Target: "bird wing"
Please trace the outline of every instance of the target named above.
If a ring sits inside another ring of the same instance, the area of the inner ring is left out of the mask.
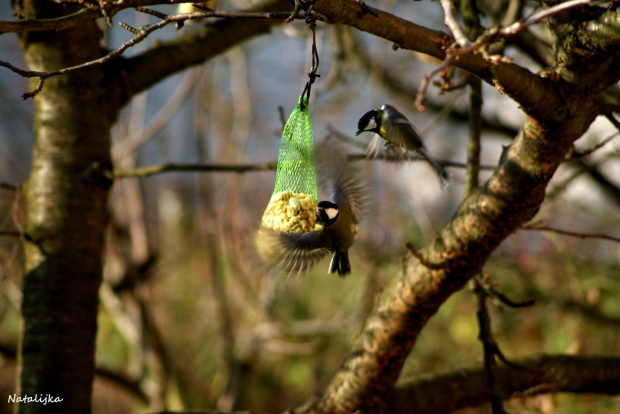
[[[333,188],[330,197],[337,206],[348,206],[356,224],[360,222],[365,214],[368,206],[368,196],[367,185],[362,181],[361,171],[350,163],[346,163],[339,174],[334,177]]]
[[[322,231],[314,231],[302,234],[294,233],[287,233],[274,230],[265,227],[261,227],[257,235],[256,240],[257,250],[263,261],[268,267],[286,272],[301,273],[307,271],[316,265],[330,250],[324,247],[322,240]]]
[[[368,185],[365,178],[365,173],[361,170],[359,162],[349,162],[345,153],[341,151],[339,147],[330,144],[329,146],[320,148],[318,152],[320,163],[317,168],[317,173],[319,177],[319,182],[321,187],[330,200],[341,208],[346,205],[351,211],[354,220],[356,224],[360,222],[367,209],[368,199]]]
[[[417,130],[405,116],[393,107],[389,105],[384,105],[383,109],[392,120],[391,127],[383,122],[382,127],[386,129],[384,136],[389,136],[394,143],[395,144],[413,151],[419,152],[423,145],[422,140]]]
[[[383,153],[383,147],[384,139],[380,135],[376,133],[372,133],[371,139],[368,143],[366,147],[365,154],[368,158],[376,158]]]

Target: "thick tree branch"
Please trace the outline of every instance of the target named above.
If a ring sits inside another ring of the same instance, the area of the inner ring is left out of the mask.
[[[553,16],[547,19],[549,29],[554,37],[554,45],[555,59],[557,67],[554,71],[554,75],[562,79],[575,89],[585,91],[590,94],[602,91],[610,86],[609,79],[620,77],[620,68],[617,61],[620,50],[620,15],[616,7],[605,9],[599,7],[587,8],[572,9]],[[595,65],[598,69],[593,72],[589,69],[591,65]],[[553,7],[557,7],[571,2],[566,2]]]
[[[15,33],[41,31],[55,31],[62,30],[74,27],[85,22],[93,20],[101,16],[100,12],[97,8],[92,7],[82,9],[72,14],[58,18],[31,20],[33,19],[27,19],[15,21],[0,21],[0,34],[9,33]]]
[[[17,33],[47,31],[57,31],[69,29],[88,21],[94,20],[101,17],[105,17],[111,26],[111,18],[124,9],[139,7],[144,7],[162,4],[168,4],[192,2],[192,0],[125,0],[121,1],[100,2],[98,7],[92,5],[88,5],[81,9],[73,13],[63,16],[54,18],[34,19],[23,19],[15,21],[0,21],[0,35],[6,33]]]
[[[194,65],[200,64],[224,52],[230,48],[256,35],[268,33],[272,25],[282,24],[284,19],[290,15],[290,11],[282,14],[283,19],[241,20],[237,19],[223,20],[207,24],[197,30],[189,32],[169,41],[159,42],[156,46],[137,56],[123,62],[122,66],[126,76],[122,81],[125,86],[130,89],[129,97],[146,89],[170,75]],[[286,0],[267,0],[256,4],[243,12],[249,13],[256,12],[267,13],[290,10],[290,3]]]
[[[489,44],[497,39],[517,33],[532,24],[540,22],[541,16],[546,18],[545,14],[531,17],[526,24],[522,22],[508,28],[488,30],[476,42],[476,46],[470,45],[472,53],[463,53],[459,50],[458,59],[449,62],[474,74],[496,87],[499,91],[508,95],[521,105],[525,112],[543,122],[555,122],[562,116],[563,104],[565,100],[563,88],[559,88],[554,80],[533,74],[528,70],[513,63],[486,60],[482,55],[473,53],[485,42]],[[443,60],[447,57],[446,53],[454,42],[453,38],[443,32],[432,30],[415,24],[384,11],[361,6],[361,2],[350,0],[329,1],[317,0],[314,10],[322,14],[331,22],[345,24],[394,42],[399,48],[414,50]],[[616,83],[620,75],[609,71],[608,76],[598,81],[610,85]],[[586,4],[584,0],[574,4]],[[372,13],[366,11],[372,9]]]
[[[136,10],[157,16],[163,19],[159,22],[135,29],[121,22],[121,26],[132,32],[136,36],[125,42],[118,48],[100,58],[69,67],[53,71],[32,71],[19,69],[8,62],[0,61],[0,66],[3,66],[24,77],[31,78],[39,78],[39,83],[33,91],[23,94],[23,99],[33,98],[41,91],[45,80],[51,77],[66,74],[91,67],[95,65],[102,65],[122,55],[128,49],[143,41],[152,33],[172,23],[182,23],[189,19],[197,19],[218,17],[228,19],[242,20],[249,19],[283,20],[289,17],[289,13],[251,12],[206,11],[177,15],[167,15],[147,9],[136,7]],[[235,44],[256,33],[252,30],[232,39],[228,36],[223,37],[228,42],[211,42],[220,46],[221,50],[213,55],[205,55],[202,60],[194,63],[199,63],[217,54]],[[268,27],[275,23],[263,24],[246,24],[237,22],[236,26],[252,27],[256,26],[260,32],[262,27]],[[184,69],[189,65],[184,65],[179,69]],[[197,50],[204,49],[199,47],[193,47]],[[131,71],[127,76],[132,76]],[[153,73],[154,69],[148,72]],[[163,77],[171,74],[167,73]],[[141,74],[145,73],[142,69]]]
[[[620,393],[620,357],[552,355],[544,354],[519,359],[514,361],[525,369],[517,369],[505,366],[498,366],[497,371],[498,384],[506,398],[555,392],[592,393],[616,395]],[[408,414],[439,412],[448,412],[469,406],[476,406],[489,400],[489,391],[486,381],[484,367],[476,366],[440,374],[433,374],[401,381],[397,386],[384,412]],[[444,390],[450,390],[449,398]]]

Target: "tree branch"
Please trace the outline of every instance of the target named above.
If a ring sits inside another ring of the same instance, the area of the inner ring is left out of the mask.
[[[122,1],[116,1],[100,2],[98,7],[93,4],[88,5],[82,2],[85,7],[71,14],[61,17],[45,19],[23,19],[15,21],[0,21],[0,35],[6,33],[17,33],[47,31],[58,31],[72,28],[89,21],[102,17],[106,18],[110,27],[112,17],[122,10],[133,8],[145,7],[164,4],[193,3],[193,0],[124,0]]]
[[[474,277],[474,292],[476,296],[477,304],[477,309],[476,313],[479,329],[479,333],[478,338],[482,344],[483,348],[484,364],[487,381],[487,387],[489,391],[489,397],[493,414],[505,414],[502,400],[501,387],[497,380],[497,366],[495,356],[500,354],[498,346],[494,338],[491,328],[491,321],[486,304],[487,293],[482,286],[483,282]]]
[[[207,24],[198,29],[168,41],[159,42],[156,46],[139,55],[124,61],[122,70],[126,72],[126,78],[122,80],[122,84],[131,89],[128,97],[145,90],[170,75],[194,65],[200,64],[224,52],[230,48],[254,36],[269,32],[271,26],[278,24],[290,16],[290,11],[286,13],[276,13],[277,11],[290,10],[290,3],[286,0],[265,0],[252,6],[243,12],[249,15],[257,12],[264,17],[258,20],[227,19]],[[191,13],[197,16],[201,13]],[[143,68],[150,68],[146,72]]]
[[[578,166],[581,170],[586,172],[605,192],[617,205],[620,205],[620,188],[606,176],[601,172],[600,167],[600,163],[594,164],[587,162],[582,158],[579,161]]]
[[[522,106],[525,112],[541,121],[547,120],[555,122],[554,117],[562,110],[565,99],[557,88],[553,80],[539,76],[520,66],[494,59],[488,61],[479,53],[474,52],[482,47],[500,39],[514,34],[539,21],[541,16],[534,16],[526,22],[518,22],[506,28],[490,28],[467,48],[450,49],[454,43],[454,39],[442,32],[429,29],[415,24],[384,11],[361,6],[359,1],[347,0],[332,1],[318,0],[313,9],[322,14],[331,22],[346,24],[358,29],[394,42],[400,48],[414,50],[434,57],[444,61],[444,65],[433,72],[439,72],[449,64],[462,68],[474,74],[495,87],[502,93],[506,93]],[[616,84],[617,78],[601,80],[610,85]],[[578,0],[580,4],[586,4],[588,0]],[[374,12],[369,14],[366,9],[370,9]]]
[[[12,184],[4,183],[0,182],[0,189],[6,190],[9,191],[19,191],[21,190],[21,186],[17,186]]]
[[[87,7],[69,15],[57,18],[45,19],[26,19],[15,21],[0,21],[0,34],[9,33],[35,32],[38,31],[55,31],[62,30],[74,27],[88,21],[93,20],[101,16],[99,9],[94,7]]]
[[[505,398],[509,398],[553,392],[592,393],[615,395],[620,394],[620,357],[552,355],[543,354],[518,359],[514,362],[525,369],[516,369],[504,366],[497,366],[497,382]],[[404,414],[439,412],[448,412],[469,406],[476,406],[489,400],[489,391],[486,381],[484,368],[478,365],[441,374],[432,374],[404,380],[398,384],[384,412],[396,412]],[[447,399],[445,389],[451,390]]]
[[[131,177],[138,177],[143,178],[158,174],[170,172],[227,172],[242,173],[252,171],[262,171],[275,170],[277,166],[277,162],[267,162],[269,163],[251,164],[222,164],[218,165],[208,164],[178,164],[170,163],[129,169],[123,168],[117,168],[112,172],[107,174],[108,178],[113,179]]]
[[[525,224],[520,228],[523,230],[527,230],[546,231],[568,236],[584,239],[592,238],[606,240],[620,243],[620,237],[611,236],[606,234],[583,233],[559,229],[549,226],[542,224],[532,223],[534,224]]]
[[[217,17],[222,18],[240,20],[250,19],[283,20],[289,17],[290,14],[285,12],[278,13],[262,12],[254,12],[202,11],[200,12],[167,16],[161,13],[157,12],[158,17],[163,18],[159,22],[135,29],[121,22],[120,25],[136,35],[133,38],[125,42],[115,50],[100,58],[70,67],[52,71],[44,72],[23,70],[16,67],[9,63],[0,60],[0,66],[4,66],[23,77],[30,78],[38,77],[40,80],[38,85],[35,90],[22,95],[23,99],[34,98],[41,90],[45,80],[51,77],[66,74],[91,67],[95,65],[102,65],[122,55],[128,48],[132,47],[146,39],[150,34],[172,23],[181,23],[189,19],[200,19]],[[136,7],[136,10],[150,14],[154,14],[150,10]],[[232,44],[245,40],[242,38]],[[213,42],[226,44],[229,42]],[[204,57],[201,61],[205,60],[209,57]],[[253,26],[245,24],[241,23],[246,26]],[[155,72],[152,69],[149,73]],[[274,23],[269,23],[267,27]],[[199,50],[202,48],[194,48]]]

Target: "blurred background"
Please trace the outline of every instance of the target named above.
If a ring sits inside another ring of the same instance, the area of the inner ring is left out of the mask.
[[[362,154],[369,133],[355,137],[358,119],[369,110],[391,102],[419,129],[431,153],[438,159],[454,162],[451,185],[442,191],[432,169],[424,162],[359,161],[372,177],[373,204],[351,252],[353,273],[345,279],[327,274],[327,260],[303,278],[263,274],[253,255],[252,237],[273,190],[275,172],[219,173],[189,172],[160,174],[144,178],[117,178],[110,197],[111,224],[107,234],[104,283],[101,288],[94,413],[144,412],[160,409],[238,408],[274,412],[297,406],[326,385],[345,358],[381,287],[399,271],[407,240],[421,249],[447,221],[462,199],[467,139],[468,89],[461,88],[439,95],[433,85],[428,91],[426,111],[418,113],[413,104],[422,76],[432,70],[438,62],[349,28],[318,23],[317,45],[320,56],[319,77],[313,88],[310,107],[316,144],[335,139],[352,154]],[[303,20],[275,27],[270,34],[246,42],[213,60],[171,77],[134,99],[123,111],[114,129],[112,153],[115,167],[130,168],[161,164],[252,164],[276,161],[283,123],[296,105],[311,66],[310,31]],[[494,253],[485,269],[497,289],[516,301],[535,299],[536,305],[516,310],[490,301],[492,325],[498,344],[508,358],[544,352],[555,353],[620,355],[620,244],[610,239],[569,237],[554,232],[523,231],[514,234]],[[576,232],[620,237],[620,143],[612,126],[602,117],[575,145],[582,152],[609,138],[610,142],[586,156],[569,160],[557,171],[537,220],[552,227]],[[29,90],[28,82],[2,67],[0,83],[0,231],[17,233],[24,228],[27,208],[19,192],[9,188],[26,184],[31,164],[33,101],[21,101],[21,94]],[[469,287],[454,295],[427,325],[407,362],[403,376],[444,371],[483,360],[476,319],[476,298]],[[13,394],[22,279],[22,250],[20,238],[4,234],[0,239],[0,395]],[[525,116],[514,102],[484,84],[481,184],[493,171],[503,148],[516,134]],[[525,413],[611,413],[620,411],[620,397],[559,395],[515,399],[506,406],[510,411]],[[383,0],[371,4],[429,28],[446,31],[439,3]],[[25,68],[16,35],[0,35],[1,59]],[[508,45],[505,54],[534,72],[541,70],[542,60],[517,45]],[[114,49],[133,35],[118,26],[109,28],[103,24],[105,48]],[[175,36],[174,28],[165,28],[126,52],[126,57],[141,53],[154,41]],[[155,21],[153,17],[126,10],[113,18],[136,27]],[[220,1],[209,6],[228,11],[248,6],[251,1]],[[533,29],[543,44],[550,42],[543,25]],[[8,4],[0,6],[1,20],[12,20]],[[459,83],[465,74],[456,69],[452,81]],[[488,412],[484,406],[461,412]],[[494,24],[494,15],[488,14],[484,24]],[[157,8],[174,14],[174,6]]]

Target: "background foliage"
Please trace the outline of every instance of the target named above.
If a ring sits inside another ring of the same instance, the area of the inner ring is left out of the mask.
[[[381,287],[396,273],[405,254],[403,239],[422,247],[449,218],[463,196],[463,169],[452,167],[452,185],[442,192],[427,164],[359,161],[373,174],[373,206],[352,252],[353,275],[345,279],[325,275],[327,262],[300,279],[261,275],[251,249],[251,238],[273,189],[274,172],[222,173],[168,173],[145,178],[122,178],[115,181],[110,200],[112,223],[106,236],[104,284],[101,288],[94,413],[108,413],[162,409],[239,408],[274,412],[294,406],[325,386],[348,353]],[[206,64],[170,78],[132,100],[115,126],[113,153],[115,166],[126,168],[163,163],[261,163],[275,160],[282,123],[280,109],[286,115],[293,109],[304,83],[310,56],[307,27],[302,21],[274,28],[272,34],[247,42]],[[535,353],[602,354],[620,356],[619,254],[618,240],[583,239],[547,232],[522,230],[509,237],[484,267],[496,289],[516,301],[535,299],[535,306],[515,309],[498,304],[490,307],[495,337],[507,358]],[[439,96],[431,88],[427,110],[419,114],[413,107],[412,91],[435,63],[409,51],[393,50],[389,42],[339,26],[318,25],[321,66],[311,105],[316,141],[353,137],[359,116],[387,101],[398,106],[422,132],[431,152],[439,158],[464,163],[467,132],[461,115],[467,111],[467,94],[458,89]],[[617,138],[585,158],[588,165],[596,165],[616,189],[603,186],[575,160],[567,161],[554,176],[538,218],[551,226],[580,233],[620,235],[619,199],[620,149]],[[403,376],[432,373],[482,361],[482,348],[477,337],[476,300],[469,288],[451,297],[424,330],[406,364]],[[24,80],[2,73],[0,181],[18,186],[27,179],[32,141],[32,106],[18,97],[29,88]],[[0,237],[0,396],[13,393],[23,261],[19,238]],[[484,118],[495,126],[483,132],[482,164],[493,168],[522,121],[522,114],[513,102],[485,85]],[[523,413],[611,413],[620,410],[619,397],[550,395],[513,399],[506,408]],[[438,3],[385,0],[375,5],[425,26],[443,28],[443,15]],[[17,232],[24,226],[26,208],[18,191],[0,189],[2,231]],[[600,118],[575,146],[587,149],[618,131]],[[23,67],[15,37],[1,36],[4,59]],[[535,72],[541,65],[522,49],[510,46],[506,53]],[[105,42],[111,49],[129,38],[128,31],[107,28]],[[154,17],[125,10],[116,18],[137,26]],[[128,53],[137,53],[172,32],[172,28],[159,31]],[[548,36],[544,24],[533,29],[544,43]],[[246,2],[222,1],[221,8],[242,7]],[[347,146],[353,154],[361,153],[361,140]],[[485,407],[465,412],[487,412]],[[5,4],[2,19],[9,19]],[[172,6],[158,9],[171,13]]]

